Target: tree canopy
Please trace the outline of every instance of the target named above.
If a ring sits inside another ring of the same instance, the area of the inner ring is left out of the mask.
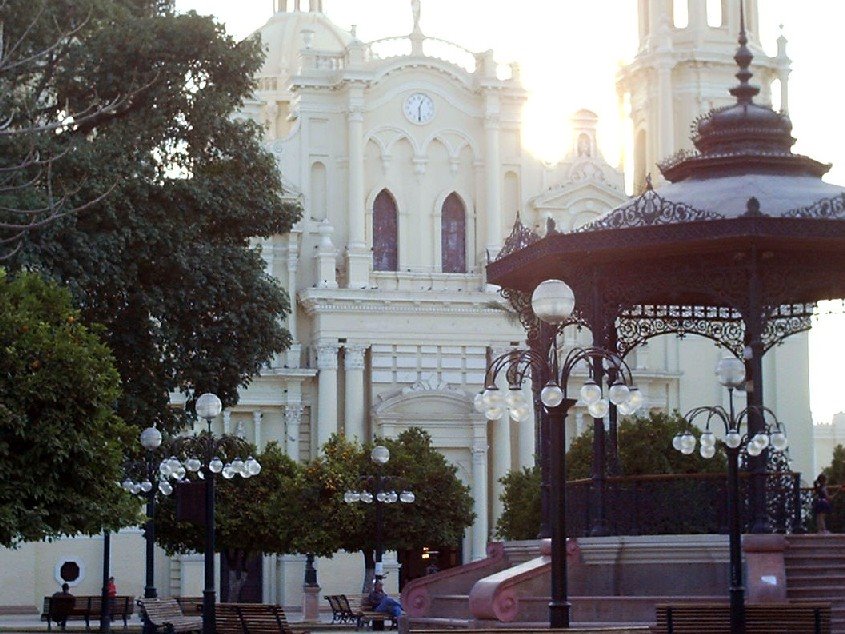
[[[164,429],[178,429],[186,421],[169,406],[169,393],[213,391],[229,406],[237,401],[237,391],[275,355],[287,347],[291,338],[280,322],[289,310],[288,296],[264,270],[264,261],[250,239],[288,232],[299,216],[299,207],[284,197],[275,160],[261,148],[259,127],[231,116],[250,94],[262,56],[257,40],[234,41],[211,19],[192,12],[176,16],[155,0],[88,0],[84,2],[11,0],[2,5],[5,40],[41,51],[55,44],[55,51],[2,76],[7,85],[18,86],[19,103],[13,103],[17,127],[65,120],[62,129],[32,137],[0,137],[8,161],[23,161],[34,142],[39,156],[52,156],[48,180],[19,175],[19,187],[0,191],[6,209],[37,206],[62,182],[66,208],[86,207],[82,213],[62,215],[38,231],[29,231],[9,266],[38,269],[69,287],[86,321],[103,323],[105,340],[114,353],[124,389],[116,404],[119,416],[140,428],[158,420]],[[97,115],[67,122],[67,114],[88,112]],[[47,95],[44,109],[34,110],[38,95]]]
[[[31,273],[23,273],[11,280],[0,268],[0,409],[0,545],[9,546],[21,541],[35,541],[50,537],[100,533],[103,528],[116,529],[135,520],[140,508],[114,484],[121,479],[124,445],[134,440],[134,433],[114,414],[113,405],[119,394],[119,381],[110,352],[91,329],[81,323],[79,312],[72,308],[69,293]]]

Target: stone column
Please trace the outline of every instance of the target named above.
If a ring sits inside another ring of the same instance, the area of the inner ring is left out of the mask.
[[[345,345],[345,361],[344,365],[345,373],[345,435],[349,440],[357,439],[362,442],[366,440],[365,429],[365,394],[364,375],[366,346],[360,345]]]
[[[317,347],[318,389],[318,397],[316,425],[312,446],[315,452],[319,452],[321,447],[327,442],[332,434],[338,432],[338,379],[337,375],[338,365],[338,355],[339,346],[335,344],[322,344]]]
[[[492,475],[491,499],[493,511],[491,521],[493,526],[502,513],[505,507],[500,497],[503,488],[499,479],[505,476],[511,467],[511,449],[510,418],[506,411],[500,420],[490,421],[492,453],[491,459],[492,465]]]
[[[262,410],[254,410],[253,413],[254,439],[254,443],[259,452],[262,450]]]
[[[673,153],[674,145],[673,98],[671,77],[672,63],[669,58],[660,60],[657,67],[658,81],[658,103],[659,119],[658,128],[659,132],[658,143],[658,154],[655,158],[655,163],[667,158]],[[653,170],[655,165],[650,165],[646,170]],[[658,175],[653,173],[656,181]]]
[[[348,219],[347,264],[348,274],[347,287],[352,288],[363,288],[369,285],[369,271],[372,257],[366,246],[365,223],[365,189],[364,176],[363,87],[353,86],[350,90],[347,116],[348,126]]]
[[[498,97],[490,95],[487,101],[487,111],[485,117],[484,125],[486,144],[485,159],[487,235],[486,240],[486,249],[489,256],[493,258],[497,254],[502,241],[501,192],[500,122],[499,105]]]
[[[472,459],[472,479],[473,510],[476,516],[472,534],[472,560],[476,561],[485,557],[489,532],[488,511],[488,456],[487,425],[486,421],[473,421]]]
[[[301,404],[290,404],[284,406],[285,434],[286,455],[297,462],[299,458],[300,428],[301,419],[304,409]]]
[[[291,311],[287,318],[287,326],[292,338],[293,342],[289,349],[284,353],[286,365],[290,368],[299,368],[301,364],[301,346],[298,334],[297,317],[297,273],[299,258],[299,231],[293,231],[288,235],[287,256],[287,275],[286,284],[290,297]]]

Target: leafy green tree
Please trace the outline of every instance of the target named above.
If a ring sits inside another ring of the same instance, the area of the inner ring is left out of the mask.
[[[827,521],[827,528],[833,532],[840,533],[845,532],[845,494],[844,496],[838,488],[845,485],[845,447],[840,444],[834,448],[831,464],[823,469],[822,471],[827,477],[829,492],[833,496],[831,500],[832,510]]]
[[[526,467],[521,470],[510,471],[500,480],[504,488],[500,498],[503,503],[503,512],[497,521],[496,530],[496,536],[501,539],[510,540],[519,540],[536,539],[539,533],[541,512],[541,498],[540,494],[541,480],[540,467],[536,465],[530,469]]]
[[[409,428],[393,439],[379,438],[362,446],[350,442],[341,437],[333,437],[324,447],[324,455],[311,468],[325,475],[322,480],[329,483],[322,492],[326,544],[336,549],[363,552],[365,565],[364,588],[374,576],[376,523],[375,504],[347,504],[342,500],[345,490],[375,490],[369,476],[385,476],[389,478],[389,489],[413,491],[416,498],[413,504],[383,504],[382,543],[385,550],[402,550],[421,549],[426,546],[456,546],[462,538],[464,530],[473,523],[472,499],[468,488],[459,481],[456,467],[447,463],[445,457],[433,448],[429,434],[418,428]],[[369,458],[374,445],[384,445],[390,450],[390,459],[386,465],[375,465]]]
[[[0,416],[0,545],[11,546],[22,541],[35,541],[51,537],[98,533],[103,529],[117,529],[136,520],[140,507],[115,484],[121,479],[124,446],[134,440],[134,433],[114,414],[113,405],[119,394],[119,380],[110,352],[93,330],[83,325],[78,311],[73,310],[68,292],[30,272],[11,278],[0,268]]]
[[[260,128],[231,116],[253,89],[253,77],[263,59],[258,41],[235,42],[211,18],[167,13],[166,4],[155,0],[39,0],[10,0],[2,5],[5,41],[30,41],[25,29],[33,24],[38,50],[52,42],[61,43],[57,62],[46,66],[33,64],[11,79],[40,87],[49,98],[43,113],[33,112],[33,97],[14,110],[21,123],[60,120],[67,113],[100,112],[37,138],[38,155],[57,157],[50,165],[50,181],[19,179],[19,187],[2,190],[2,206],[9,209],[31,208],[50,195],[51,183],[74,184],[63,191],[67,208],[88,205],[83,213],[63,215],[37,232],[30,230],[10,266],[36,268],[70,288],[86,320],[104,324],[106,341],[115,354],[124,389],[117,406],[120,417],[140,428],[158,420],[163,429],[177,430],[187,421],[182,413],[169,407],[169,393],[214,391],[227,406],[237,401],[237,392],[276,354],[288,347],[291,338],[281,322],[289,310],[288,296],[264,270],[264,261],[251,239],[288,232],[301,210],[284,198],[276,162],[260,145]],[[29,140],[6,146],[18,162],[27,155]],[[72,23],[72,38],[64,26],[66,16],[82,16]]]

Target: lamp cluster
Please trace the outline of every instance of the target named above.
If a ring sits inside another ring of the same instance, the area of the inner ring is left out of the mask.
[[[371,493],[367,491],[353,491],[346,491],[344,495],[344,502],[350,503],[362,502],[368,504],[374,501],[389,504],[398,502],[407,503],[413,503],[415,500],[415,495],[412,491],[405,490],[398,493],[395,491],[379,491],[375,496]]]
[[[788,440],[780,424],[778,422],[774,427],[757,433],[750,437],[744,436],[735,428],[729,429],[722,441],[728,449],[740,449],[744,442],[744,448],[747,454],[752,457],[759,456],[768,446],[777,451],[782,452],[788,447]],[[676,434],[673,440],[673,448],[686,455],[692,454],[700,441],[700,455],[707,459],[712,458],[716,452],[717,437],[708,427],[702,432],[699,442],[689,429]]]
[[[622,415],[633,415],[641,406],[644,400],[640,391],[634,386],[628,386],[622,381],[616,381],[609,389],[606,399],[600,386],[590,377],[580,389],[580,400],[586,405],[591,417],[602,418],[608,413],[610,404],[614,404]],[[475,410],[485,414],[487,420],[500,420],[507,410],[511,419],[518,423],[530,418],[531,410],[530,405],[518,386],[512,386],[508,391],[507,395],[503,396],[495,385],[489,385],[474,398]],[[547,408],[559,406],[563,402],[564,392],[558,384],[551,380],[541,391],[540,399]]]

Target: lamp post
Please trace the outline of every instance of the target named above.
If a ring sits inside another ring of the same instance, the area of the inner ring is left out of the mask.
[[[738,413],[734,411],[733,390],[744,386],[745,378],[744,363],[735,357],[725,357],[717,363],[716,372],[720,384],[728,389],[729,410],[719,406],[701,406],[690,411],[684,418],[691,424],[696,418],[706,415],[706,424],[700,438],[700,455],[708,460],[716,454],[717,442],[716,435],[710,429],[710,421],[714,420],[722,423],[725,435],[722,441],[728,464],[727,496],[728,514],[730,583],[729,588],[731,634],[745,634],[745,594],[742,576],[741,545],[741,522],[739,502],[739,457],[743,451],[750,457],[758,457],[769,447],[776,451],[782,452],[786,449],[788,442],[782,425],[767,407],[749,406]],[[695,449],[697,440],[688,428],[674,437],[673,448],[689,456]],[[743,422],[748,427],[748,419],[753,414],[759,414],[764,423],[763,429],[754,433],[741,434]],[[772,418],[771,424],[766,422],[767,413]]]
[[[154,580],[155,513],[157,492],[167,496],[172,493],[174,487],[167,481],[167,477],[156,468],[154,451],[162,445],[162,433],[156,428],[152,426],[143,430],[140,435],[140,443],[145,450],[144,471],[144,479],[140,482],[134,482],[128,476],[121,485],[127,491],[135,495],[142,495],[146,501],[145,544],[146,551],[145,562],[145,577],[144,598],[157,598],[157,592]],[[145,622],[143,628],[144,634],[150,634],[154,628],[149,623]]]
[[[487,420],[500,420],[507,410],[512,421],[523,422],[530,417],[530,407],[522,393],[522,386],[526,378],[548,376],[549,380],[540,393],[540,399],[549,416],[551,551],[551,600],[549,606],[550,628],[568,628],[570,624],[570,606],[567,593],[565,494],[565,423],[568,412],[579,401],[568,397],[568,384],[573,371],[582,370],[587,374],[587,379],[580,391],[580,401],[587,405],[590,414],[595,418],[603,418],[609,411],[609,401],[603,397],[600,372],[604,370],[616,377],[608,392],[609,399],[624,416],[634,413],[642,403],[642,396],[634,386],[629,368],[617,354],[599,347],[572,348],[561,362],[555,335],[548,359],[532,350],[511,350],[494,359],[486,373],[484,391],[475,398],[475,409],[484,412]],[[574,297],[570,287],[560,280],[547,280],[538,285],[532,296],[532,307],[538,318],[557,327],[570,317],[574,308]],[[501,395],[496,381],[501,376],[505,377],[509,387],[507,396]]]
[[[362,480],[372,485],[373,492],[367,491],[347,490],[344,495],[344,502],[352,504],[360,502],[367,504],[375,503],[376,521],[376,537],[375,578],[379,579],[384,576],[382,559],[383,551],[382,529],[383,517],[383,504],[390,504],[398,502],[409,504],[415,502],[415,494],[411,491],[406,489],[399,493],[389,488],[394,478],[380,474],[373,476],[364,476]],[[372,450],[370,456],[372,462],[380,467],[384,465],[389,461],[390,455],[389,449],[382,445],[377,445]]]

